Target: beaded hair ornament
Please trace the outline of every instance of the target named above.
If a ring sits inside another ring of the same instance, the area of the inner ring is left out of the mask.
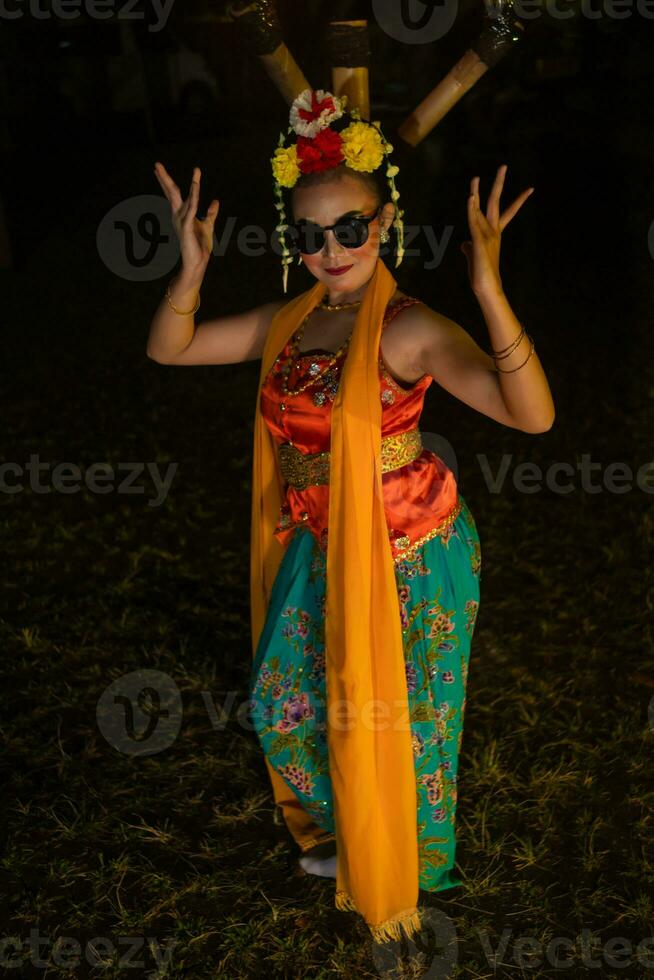
[[[283,282],[284,292],[287,293],[288,267],[292,261],[284,232],[288,230],[282,188],[293,188],[301,175],[335,168],[343,163],[355,171],[370,173],[376,170],[386,162],[386,175],[392,200],[396,208],[393,222],[397,235],[396,267],[400,265],[404,253],[403,240],[403,211],[397,204],[400,195],[396,188],[394,179],[400,168],[388,159],[394,147],[386,141],[379,123],[362,119],[356,106],[347,111],[347,96],[338,97],[327,91],[307,88],[296,97],[291,106],[287,133],[280,133],[278,145],[271,160],[276,197],[275,206],[279,212],[279,222],[276,226],[282,251]],[[286,142],[292,132],[295,136]]]

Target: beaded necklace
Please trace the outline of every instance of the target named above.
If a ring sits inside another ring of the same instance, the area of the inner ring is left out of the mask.
[[[290,352],[281,370],[282,378],[282,388],[284,395],[292,397],[300,394],[328,373],[348,347],[352,333],[348,337],[335,353],[333,353],[321,370],[311,376],[309,380],[293,388],[289,387],[288,380],[292,367],[298,357],[299,347],[307,321],[312,311],[303,320],[290,346]]]

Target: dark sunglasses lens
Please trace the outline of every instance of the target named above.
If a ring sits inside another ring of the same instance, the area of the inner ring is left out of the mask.
[[[349,248],[354,248],[359,247],[365,243],[368,237],[368,228],[366,223],[355,218],[351,218],[340,223],[335,230],[335,236],[338,242],[343,246]]]
[[[304,223],[299,226],[299,250],[306,254],[314,254],[321,250],[324,244],[324,237],[321,228],[314,224],[308,223]]]

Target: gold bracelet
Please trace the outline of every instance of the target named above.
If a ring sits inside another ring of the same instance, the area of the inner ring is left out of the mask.
[[[185,312],[180,310],[176,308],[172,302],[171,297],[170,288],[170,284],[169,282],[166,292],[166,297],[169,305],[174,312],[181,315],[189,315],[194,314],[198,310],[200,303],[200,292],[198,292],[196,303],[193,309]]]
[[[519,369],[526,364],[532,355],[534,351],[534,342],[530,335],[526,334],[531,343],[531,348],[529,353],[524,361],[518,367],[511,369],[501,369],[495,365],[497,371],[501,373],[511,373]]]
[[[490,355],[496,359],[501,359],[508,356],[516,349],[525,333],[524,325],[522,325],[521,332],[515,340],[504,349],[496,351],[491,348]]]

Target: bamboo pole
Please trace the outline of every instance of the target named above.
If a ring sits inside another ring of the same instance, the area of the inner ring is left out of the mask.
[[[431,131],[453,107],[476,83],[481,77],[512,49],[524,32],[524,25],[519,21],[510,5],[498,0],[497,6],[486,17],[486,24],[476,40],[442,80],[401,123],[397,131],[399,137],[411,147],[415,148]]]
[[[258,57],[267,73],[289,106],[303,90],[311,87],[283,39],[281,27],[273,0],[256,0],[252,3],[245,0],[235,0],[228,7],[226,12],[230,19],[238,24],[246,47],[250,52]]]
[[[358,108],[363,119],[370,119],[370,101],[369,86],[370,52],[368,38],[368,25],[366,20],[339,21],[330,21],[327,33],[327,52],[332,71],[332,92],[337,96],[347,96],[348,102],[347,109]]]

